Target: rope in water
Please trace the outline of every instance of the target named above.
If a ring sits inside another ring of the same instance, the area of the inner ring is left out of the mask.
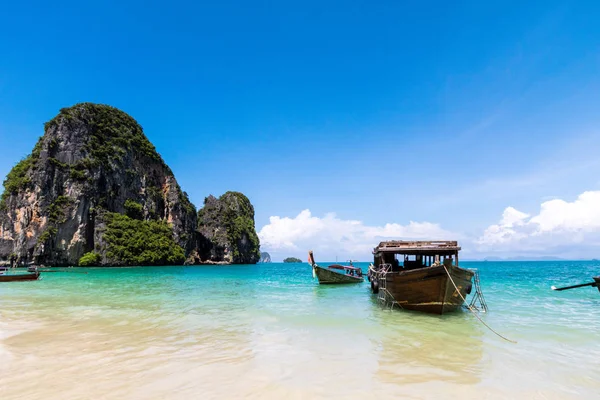
[[[509,342],[514,343],[516,344],[517,342],[507,338],[496,331],[483,321],[479,315],[473,309],[469,304],[468,308],[479,321],[492,332],[501,338]],[[465,298],[459,290],[445,265],[444,264],[444,268],[454,287],[465,303],[467,303],[466,299]]]

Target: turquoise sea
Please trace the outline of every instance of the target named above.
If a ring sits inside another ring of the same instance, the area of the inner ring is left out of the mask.
[[[0,399],[171,399],[274,398],[299,399],[330,398],[400,398],[423,399],[455,398],[584,399],[600,398],[600,292],[589,287],[559,292],[550,290],[551,285],[561,286],[591,281],[591,276],[600,275],[600,262],[563,261],[559,262],[463,262],[462,267],[478,269],[489,311],[481,318],[499,332],[518,343],[507,342],[492,333],[467,311],[438,316],[382,308],[370,294],[368,283],[346,286],[318,286],[307,264],[272,264],[149,268],[72,269],[63,273],[44,273],[42,281],[6,283],[0,285]],[[368,263],[358,263],[366,271]]]

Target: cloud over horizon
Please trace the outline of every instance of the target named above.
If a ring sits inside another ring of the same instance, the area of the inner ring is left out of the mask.
[[[358,220],[344,220],[337,217],[335,213],[327,213],[322,218],[312,215],[309,209],[304,209],[294,218],[275,216],[270,217],[270,223],[262,228],[258,234],[262,249],[281,258],[289,256],[304,256],[309,250],[313,250],[317,259],[326,260],[336,256],[358,258],[362,260],[368,260],[371,256],[372,249],[382,240],[397,239],[449,239],[456,238],[456,234],[443,229],[437,224],[426,222],[418,222],[410,221],[406,226],[395,223],[388,223],[382,226],[369,226]]]
[[[390,223],[380,226],[371,226],[357,220],[346,220],[338,218],[335,213],[328,213],[322,217],[314,216],[308,208],[294,217],[271,216],[269,222],[258,232],[262,249],[271,253],[276,259],[291,256],[305,257],[305,253],[312,249],[318,259],[331,261],[335,257],[370,260],[372,250],[380,241],[393,239],[416,240],[461,240],[463,249],[469,258],[491,256],[553,256],[579,258],[596,258],[600,256],[600,191],[586,191],[570,202],[560,199],[554,199],[542,202],[539,211],[534,216],[510,206],[505,208],[499,221],[489,226],[476,238],[468,238],[463,234],[444,229],[437,223],[411,221],[405,225]]]
[[[508,206],[504,211],[501,220],[496,224],[490,225],[475,242],[478,252],[499,253],[549,255],[559,255],[563,253],[578,257],[595,257],[600,253],[600,191],[586,191],[578,196],[574,201],[570,202],[560,199],[554,199],[541,203],[539,213],[533,216]]]

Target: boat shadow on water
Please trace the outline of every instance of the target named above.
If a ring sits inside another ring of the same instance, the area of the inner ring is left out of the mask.
[[[362,284],[348,286],[330,285],[314,285],[313,293],[320,306],[326,308],[336,304],[340,307],[328,317],[328,324],[333,326],[335,321],[345,316],[354,326],[353,331],[360,331],[369,338],[378,364],[372,378],[380,382],[398,387],[403,384],[411,385],[435,381],[453,384],[480,384],[486,365],[484,357],[486,328],[466,309],[461,309],[442,315],[385,307],[370,292],[370,285],[366,282]],[[356,291],[364,293],[364,296],[356,296]]]

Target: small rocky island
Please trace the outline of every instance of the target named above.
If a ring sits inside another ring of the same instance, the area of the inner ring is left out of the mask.
[[[302,260],[299,259],[294,257],[288,257],[283,260],[284,263],[302,263]]]
[[[147,138],[137,121],[124,112],[108,105],[82,103],[61,110],[57,116],[45,124],[45,132],[28,156],[15,165],[4,180],[4,190],[0,199],[0,262],[24,265],[30,263],[52,266],[80,265],[84,266],[167,265],[210,262],[219,263],[256,263],[260,258],[259,242],[254,225],[254,209],[247,197],[238,192],[228,192],[218,199],[210,195],[205,201],[205,207],[198,212],[176,180],[172,172]]]
[[[256,264],[260,258],[259,238],[256,233],[254,219],[254,208],[246,196],[238,192],[228,192],[218,198],[211,195],[205,198],[204,206],[198,213],[197,247],[192,256],[194,263],[219,263]]]
[[[267,252],[261,252],[260,254],[260,258],[259,262],[262,263],[271,263],[271,257],[269,253]]]

